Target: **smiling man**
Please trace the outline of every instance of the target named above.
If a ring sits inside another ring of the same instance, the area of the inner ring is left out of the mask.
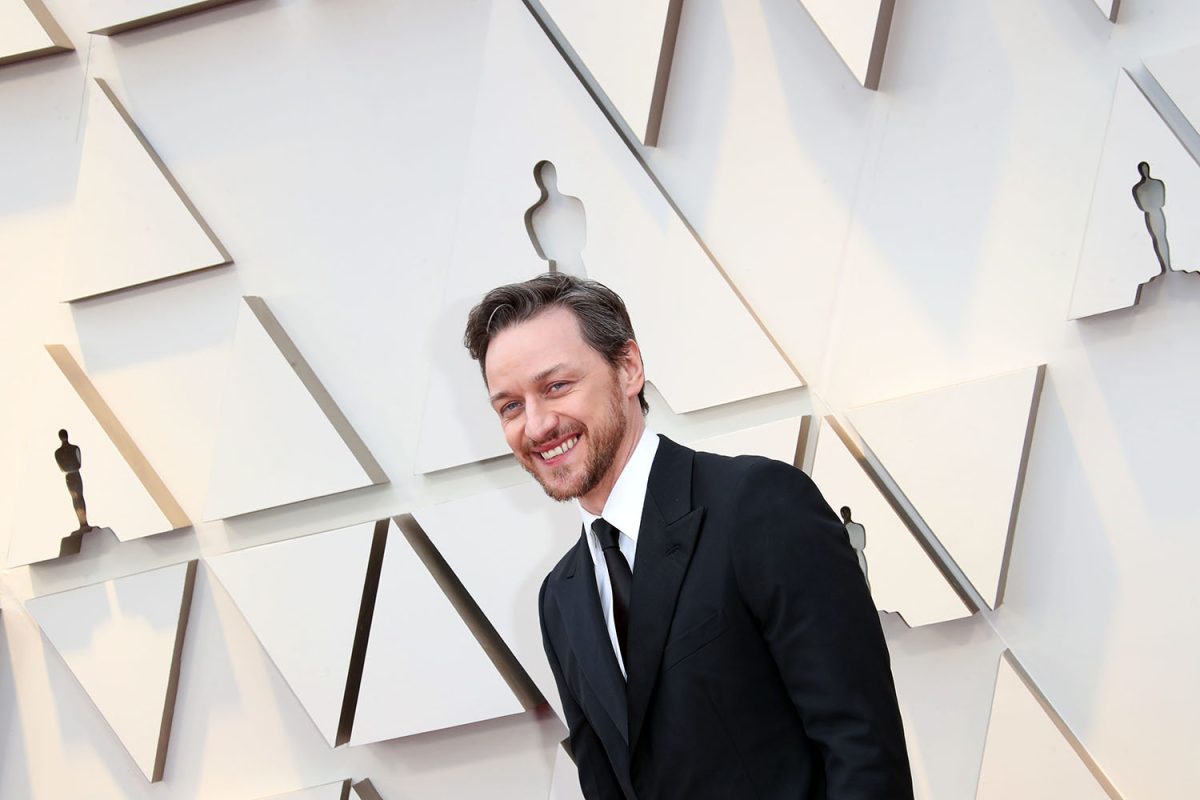
[[[539,602],[545,650],[560,693],[582,789],[588,800],[744,800],[902,800],[912,797],[912,784],[888,656],[874,605],[843,527],[807,476],[789,465],[758,457],[729,458],[690,450],[646,428],[643,361],[624,302],[606,286],[556,272],[493,290],[470,312],[464,342],[481,367],[493,409],[519,462],[556,501],[577,500],[583,533],[543,582]]]

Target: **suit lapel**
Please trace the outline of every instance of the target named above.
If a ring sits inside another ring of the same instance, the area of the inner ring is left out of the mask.
[[[631,651],[626,664],[628,679],[627,692],[631,751],[636,745],[656,682],[667,636],[674,614],[679,591],[693,554],[704,509],[691,507],[691,477],[694,452],[662,437],[651,471],[638,538],[633,581],[628,640]]]
[[[573,570],[553,585],[556,599],[566,624],[570,644],[586,680],[598,697],[620,732],[624,742],[629,743],[626,689],[612,646],[599,602],[594,565],[589,550],[586,537],[581,535],[580,543],[576,545]]]

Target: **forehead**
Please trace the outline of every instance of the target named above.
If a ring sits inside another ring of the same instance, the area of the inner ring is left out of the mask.
[[[498,384],[527,380],[553,365],[581,366],[599,358],[599,354],[584,341],[576,316],[568,309],[556,307],[542,312],[530,319],[505,328],[492,339],[487,349],[485,369],[488,386],[493,389],[504,388]]]

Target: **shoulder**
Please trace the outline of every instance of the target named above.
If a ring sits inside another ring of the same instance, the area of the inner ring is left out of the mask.
[[[584,541],[581,536],[566,552],[544,578],[539,591],[539,608],[544,608],[548,588],[551,584],[567,578],[576,572]]]
[[[802,500],[819,494],[809,476],[795,466],[757,455],[744,455],[732,457],[697,451],[695,461],[695,476],[698,488],[711,497],[726,498],[729,502],[740,504],[750,500],[759,502],[774,501]]]

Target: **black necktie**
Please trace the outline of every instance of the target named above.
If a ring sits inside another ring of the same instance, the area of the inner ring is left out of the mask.
[[[619,645],[627,671],[629,667],[627,639],[628,619],[632,586],[632,576],[631,569],[624,555],[619,548],[619,537],[620,531],[602,518],[598,518],[592,524],[592,529],[601,545],[608,569],[612,592],[614,621]]]

